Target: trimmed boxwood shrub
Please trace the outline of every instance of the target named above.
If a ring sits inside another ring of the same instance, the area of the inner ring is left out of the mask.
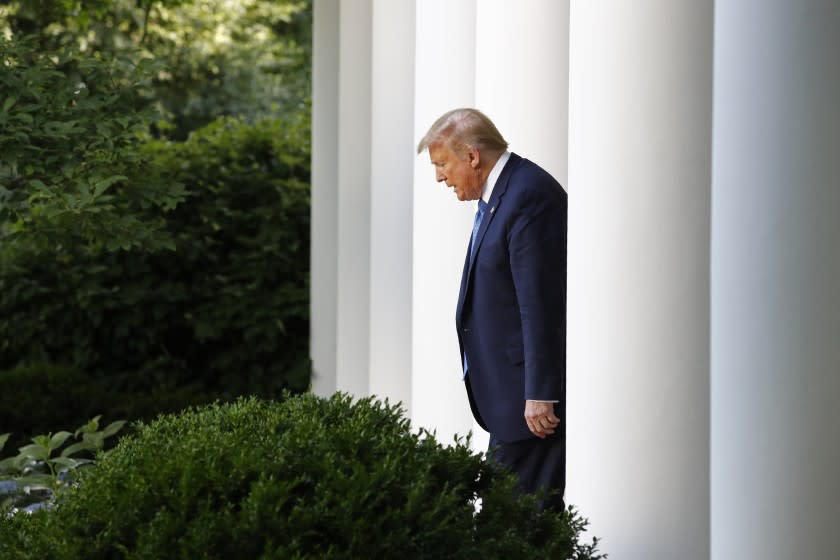
[[[426,432],[414,432],[398,407],[369,399],[354,401],[342,394],[327,399],[306,395],[278,402],[244,398],[230,404],[206,406],[156,420],[124,439],[84,474],[78,487],[63,495],[54,510],[0,522],[0,558],[105,559],[248,558],[261,559],[310,558],[348,559],[371,558],[463,559],[520,558],[600,558],[593,546],[578,541],[585,522],[573,512],[538,512],[533,496],[515,497],[513,476],[472,453],[463,441],[445,448]],[[476,500],[483,502],[476,514]]]

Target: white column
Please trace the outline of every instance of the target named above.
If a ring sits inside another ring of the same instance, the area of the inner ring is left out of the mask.
[[[716,560],[816,558],[837,558],[840,547],[837,525],[840,515],[840,345],[837,338],[840,331],[840,133],[840,65],[840,8],[835,1],[751,1],[716,4],[715,21],[712,328],[712,558]]]
[[[338,389],[362,396],[369,392],[370,240],[371,106],[371,0],[319,0],[314,3],[313,87],[312,229],[311,263],[311,354],[313,361],[312,391],[320,395],[330,395]]]
[[[373,0],[371,172],[370,371],[370,393],[402,403],[409,410],[411,401],[412,339],[412,225],[414,162],[414,101],[415,1]]]
[[[571,2],[569,190],[568,458],[567,502],[577,505],[592,520],[591,533],[603,537],[602,548],[616,558],[654,560],[706,560],[709,556],[709,262],[712,39],[713,2],[696,0],[624,2]]]
[[[472,428],[472,417],[461,377],[460,360],[454,319],[461,274],[470,234],[474,207],[457,201],[450,190],[434,181],[434,172],[425,153],[415,159],[414,174],[413,334],[412,415],[414,425],[436,428],[440,440],[448,442],[455,433],[465,434]],[[415,113],[414,128],[416,144],[435,120],[446,111],[454,108],[473,105],[475,77],[475,0],[423,0],[416,3]]]
[[[569,2],[550,0],[530,0],[526,3],[513,3],[509,0],[482,0],[478,6],[476,32],[476,80],[475,105],[491,118],[508,141],[512,150],[533,161],[547,170],[565,187],[567,183],[568,170],[569,8]]]
[[[338,231],[338,180],[336,162],[338,158],[337,128],[338,124],[338,45],[339,9],[337,0],[317,0],[314,4],[313,57],[312,146],[311,179],[311,205],[310,294],[310,353],[313,364],[312,389],[318,395],[330,395],[336,390],[336,321],[338,281],[337,273],[338,255],[337,249]]]
[[[369,393],[369,347],[371,214],[371,59],[372,0],[341,0],[340,5],[339,35],[338,144],[338,298],[337,302],[336,379],[337,389],[361,396]]]

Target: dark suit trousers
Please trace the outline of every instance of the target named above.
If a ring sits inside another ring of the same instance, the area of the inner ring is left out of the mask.
[[[516,473],[519,479],[519,490],[524,493],[535,493],[542,487],[551,493],[541,501],[541,509],[550,509],[562,512],[565,508],[563,498],[565,487],[565,441],[556,434],[542,439],[536,437],[509,443],[501,442],[491,434],[488,454],[492,460],[506,466]]]

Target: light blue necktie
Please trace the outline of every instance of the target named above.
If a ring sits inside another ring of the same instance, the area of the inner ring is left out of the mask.
[[[478,206],[475,216],[470,245],[470,262],[471,264],[475,251],[475,245],[476,237],[478,232],[485,212],[488,205],[483,199],[479,199]],[[466,350],[464,353],[463,374],[463,379],[465,379],[467,375],[468,369]]]
[[[472,261],[475,251],[475,241],[485,212],[488,205],[483,199],[479,199],[478,206],[475,216],[470,246],[470,260]]]

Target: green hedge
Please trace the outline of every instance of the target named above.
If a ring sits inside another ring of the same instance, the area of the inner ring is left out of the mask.
[[[366,558],[458,559],[521,558],[601,558],[592,546],[579,541],[584,522],[574,513],[537,512],[533,497],[515,498],[513,476],[490,465],[462,444],[444,448],[429,435],[415,433],[398,408],[367,399],[355,402],[340,394],[326,401],[307,394],[278,403],[251,399],[200,408],[140,426],[135,435],[125,438],[83,475],[79,486],[62,495],[54,511],[0,520],[0,558],[98,559],[255,558],[264,559],[307,558],[353,559]],[[483,501],[476,515],[476,499]]]
[[[0,371],[38,363],[65,364],[90,376],[89,386],[104,384],[109,392],[105,399],[95,392],[88,396],[97,412],[113,418],[148,417],[169,407],[155,407],[149,396],[185,394],[180,406],[194,402],[189,395],[226,398],[242,394],[276,396],[288,389],[299,393],[309,384],[308,335],[309,181],[309,113],[290,117],[263,121],[250,125],[226,118],[196,133],[185,143],[154,142],[145,146],[142,154],[173,181],[184,184],[190,193],[185,201],[167,215],[167,229],[175,243],[175,251],[105,251],[69,243],[36,249],[23,244],[8,244],[0,249]],[[65,418],[49,429],[75,424],[77,418]],[[35,426],[4,426],[8,430],[30,432]],[[5,392],[4,379],[14,374],[0,374],[0,391]]]

